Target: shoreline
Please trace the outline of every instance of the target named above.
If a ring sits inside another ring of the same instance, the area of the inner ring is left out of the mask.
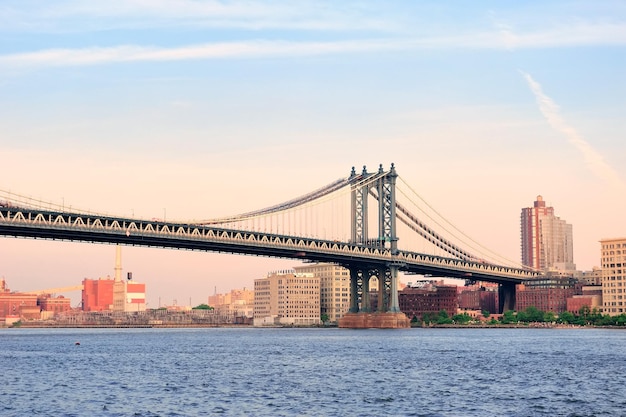
[[[74,325],[63,324],[23,323],[18,326],[0,326],[0,329],[43,328],[57,329],[108,328],[148,328],[157,329],[180,328],[238,328],[261,329],[265,328],[270,329],[282,328],[287,329],[291,328],[300,329],[320,329],[339,328],[335,325],[319,326],[254,326],[247,324],[105,324],[101,325],[95,324],[72,324]],[[533,323],[524,325],[516,324],[474,325],[441,325],[419,326],[412,326],[408,329],[622,329],[626,330],[626,326],[596,326],[588,325],[584,326],[576,325]]]

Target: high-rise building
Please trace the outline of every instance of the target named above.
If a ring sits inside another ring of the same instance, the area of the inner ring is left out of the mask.
[[[296,273],[310,273],[320,279],[320,307],[321,313],[327,316],[329,321],[336,321],[349,311],[350,305],[350,278],[348,269],[336,264],[328,263],[313,263],[295,267]]]
[[[293,325],[311,325],[320,323],[320,279],[312,274],[298,273],[292,270],[269,273],[266,278],[254,279],[254,325],[280,324]]]
[[[603,313],[614,316],[626,313],[626,238],[616,238],[612,239],[604,239],[600,241],[601,247],[602,281],[602,293]]]
[[[547,207],[541,195],[537,197],[533,207],[523,208],[521,212],[521,252],[523,265],[541,271],[549,271],[574,272],[576,267],[573,261],[573,235],[572,226],[554,215],[554,207]]]

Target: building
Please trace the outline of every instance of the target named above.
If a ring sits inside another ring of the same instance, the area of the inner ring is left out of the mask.
[[[537,197],[533,207],[523,208],[521,212],[521,254],[523,265],[541,271],[559,270],[573,273],[576,269],[573,259],[573,235],[572,226],[554,215],[554,207],[547,207],[541,195]]]
[[[82,283],[83,284],[82,297],[82,309],[87,312],[92,311],[145,311],[146,307],[145,284],[131,281],[132,278],[126,281],[112,279],[109,277],[106,278],[92,279],[84,279]]]
[[[597,267],[593,267],[591,271],[583,271],[577,277],[580,281],[585,283],[589,285],[595,285],[602,286],[602,269]]]
[[[21,319],[40,319],[40,308],[37,303],[37,295],[33,294],[16,292],[11,292],[4,279],[0,279],[0,321],[4,322],[8,324]]]
[[[498,313],[499,299],[498,288],[498,284],[490,283],[477,283],[477,284],[461,287],[459,287],[458,304],[459,309],[464,310],[486,311],[492,314]]]
[[[534,307],[543,312],[551,311],[558,314],[567,310],[567,299],[577,294],[576,280],[572,278],[555,276],[547,276],[542,278],[526,281],[522,284],[516,285],[516,311],[522,311],[530,307]]]
[[[614,238],[600,240],[601,248],[602,286],[602,312],[612,316],[626,313],[626,238]]]
[[[83,287],[82,294],[82,309],[87,312],[96,311],[107,311],[112,310],[113,304],[113,288],[114,280],[108,277],[106,278],[101,278],[96,280],[92,279],[84,279],[82,283]]]
[[[101,278],[97,280],[85,279],[83,281],[82,299],[83,311],[106,311],[131,312],[146,311],[146,293],[145,284],[136,282],[132,280],[132,273],[128,272],[126,282],[122,278],[121,253],[121,247],[117,244],[116,249],[115,278]]]
[[[578,314],[582,308],[586,307],[591,311],[595,310],[600,311],[602,310],[602,285],[581,285],[581,289],[580,294],[576,294],[566,300],[567,311],[576,314]]]
[[[269,273],[266,278],[254,280],[254,326],[273,324],[290,325],[315,325],[320,323],[320,279],[312,274],[300,273],[293,270]]]
[[[114,280],[112,285],[113,293],[113,303],[111,309],[112,311],[125,312],[137,312],[146,310],[146,295],[145,284],[131,281],[132,278],[129,276],[128,281],[119,280]]]
[[[248,319],[252,319],[254,315],[254,291],[245,289],[234,289],[226,294],[215,294],[208,297],[208,305],[214,308],[217,314],[221,316],[230,317],[237,319],[243,319],[239,321],[245,322]]]
[[[350,279],[349,270],[341,266],[330,263],[313,263],[295,267],[296,273],[312,274],[320,279],[320,307],[321,315],[326,315],[331,322],[335,322],[350,310]]]
[[[438,282],[432,281],[414,283],[413,286],[408,286],[399,292],[399,308],[409,318],[417,317],[418,319],[422,319],[425,313],[432,314],[437,314],[444,309],[450,318],[457,313],[458,305],[457,285],[445,285],[442,280]]]
[[[56,314],[65,312],[71,310],[71,300],[62,296],[54,297],[50,294],[45,293],[37,296],[37,303],[40,307],[43,312],[48,312],[47,316],[52,316]]]

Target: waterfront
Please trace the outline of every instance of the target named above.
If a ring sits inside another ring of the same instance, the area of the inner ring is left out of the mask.
[[[3,370],[3,384],[0,393],[0,415],[111,416],[381,416],[624,416],[626,373],[626,331],[606,329],[416,329],[394,330],[209,328],[189,329],[0,329],[0,365]]]

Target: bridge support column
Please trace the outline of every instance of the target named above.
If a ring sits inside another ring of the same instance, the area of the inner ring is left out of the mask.
[[[349,267],[350,275],[350,306],[349,313],[359,313],[359,295],[358,291],[359,285],[358,286],[359,274],[359,269],[354,267]]]
[[[364,269],[362,273],[362,277],[361,300],[361,306],[360,311],[367,313],[371,312],[370,293],[370,279],[371,277],[368,270]]]
[[[381,313],[386,311],[386,283],[385,285],[386,277],[386,268],[378,268],[376,270],[378,282],[377,309],[378,312]]]
[[[499,304],[499,313],[502,313],[508,310],[515,310],[516,299],[515,294],[516,285],[513,283],[500,283],[498,292]]]
[[[398,294],[398,267],[393,265],[389,267],[391,277],[390,288],[390,294],[388,310],[386,311],[393,313],[400,313]]]

